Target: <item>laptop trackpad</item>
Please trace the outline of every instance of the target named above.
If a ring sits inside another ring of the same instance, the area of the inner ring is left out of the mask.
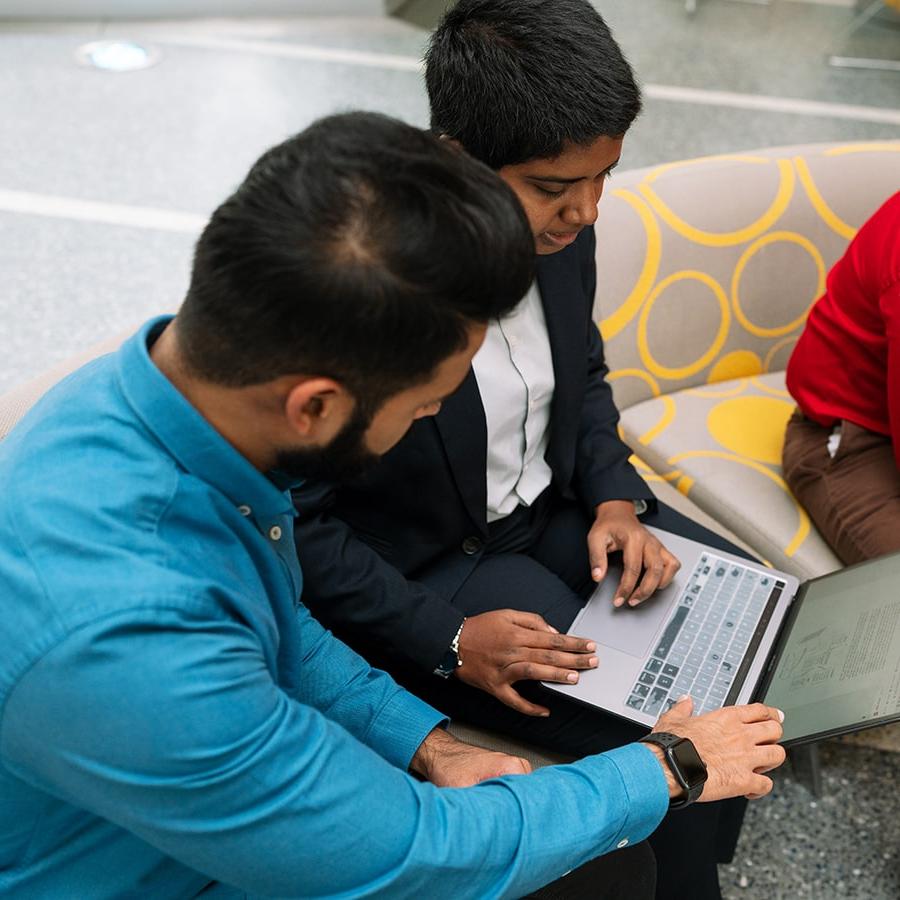
[[[571,633],[592,639],[604,646],[616,649],[634,657],[646,657],[679,594],[677,585],[678,579],[665,589],[656,593],[636,607],[624,606],[618,609],[612,606],[613,594],[621,574],[610,569],[604,581],[593,595],[580,620],[574,624]]]

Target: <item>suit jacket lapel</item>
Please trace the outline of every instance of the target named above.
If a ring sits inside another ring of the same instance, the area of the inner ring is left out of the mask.
[[[537,279],[546,320],[554,370],[555,386],[551,414],[551,430],[547,459],[558,480],[566,485],[571,477],[573,446],[581,404],[575,400],[584,392],[578,381],[584,377],[584,334],[579,307],[582,291],[575,262],[576,250],[574,246],[564,251],[539,258],[537,268]],[[446,400],[434,421],[444,446],[453,476],[470,516],[482,531],[487,532],[486,513],[487,493],[486,480],[487,428],[485,414],[474,372],[472,368],[457,392]]]
[[[474,371],[472,368],[458,390],[445,400],[440,411],[433,419],[441,437],[453,476],[468,512],[481,531],[486,532],[486,509],[487,497],[486,478],[487,428],[485,415]]]
[[[580,414],[580,404],[576,401],[580,395],[579,376],[583,377],[583,367],[585,351],[582,318],[577,308],[582,289],[578,281],[578,269],[571,258],[576,252],[574,245],[561,252],[539,258],[537,276],[547,327],[553,363],[555,384],[550,423],[550,438],[546,457],[558,480],[565,484],[571,476],[572,438],[577,433],[577,419]]]

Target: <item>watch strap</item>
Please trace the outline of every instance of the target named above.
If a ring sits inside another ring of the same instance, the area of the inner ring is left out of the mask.
[[[701,780],[693,785],[689,783],[678,762],[675,751],[678,746],[684,743],[689,744],[697,758],[702,763],[691,740],[668,732],[654,732],[641,738],[640,742],[655,744],[661,748],[667,765],[676,781],[684,790],[684,796],[670,800],[670,809],[680,809],[695,802],[701,794],[706,781],[706,776]]]
[[[462,665],[462,661],[459,657],[459,643],[466,618],[464,617],[446,652],[445,652],[433,673],[434,674],[446,679],[450,677],[457,668]]]

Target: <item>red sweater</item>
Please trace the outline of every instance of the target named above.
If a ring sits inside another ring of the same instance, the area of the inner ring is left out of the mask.
[[[843,256],[829,272],[825,293],[813,306],[805,328],[792,355],[787,370],[787,387],[807,418],[827,427],[844,418],[874,432],[892,436],[895,459],[900,468],[900,192],[892,196],[862,227]]]

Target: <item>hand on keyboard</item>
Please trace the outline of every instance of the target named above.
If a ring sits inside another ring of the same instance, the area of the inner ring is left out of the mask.
[[[680,701],[659,719],[653,730],[668,732],[691,740],[708,770],[708,779],[699,798],[701,803],[739,796],[756,799],[769,793],[773,785],[772,780],[764,774],[781,765],[785,759],[785,750],[777,743],[782,735],[783,712],[759,703],[741,706],[729,706],[698,716],[693,716],[693,701],[689,698]],[[667,766],[663,763],[671,794],[673,780]]]
[[[680,568],[680,561],[665,548],[661,542],[643,526],[635,514],[633,502],[616,500],[599,504],[596,508],[596,519],[588,535],[588,549],[593,580],[598,583],[605,577],[608,567],[608,553],[622,550],[623,573],[614,596],[614,605],[618,607],[626,603],[633,607],[648,598],[657,590],[668,586]]]

